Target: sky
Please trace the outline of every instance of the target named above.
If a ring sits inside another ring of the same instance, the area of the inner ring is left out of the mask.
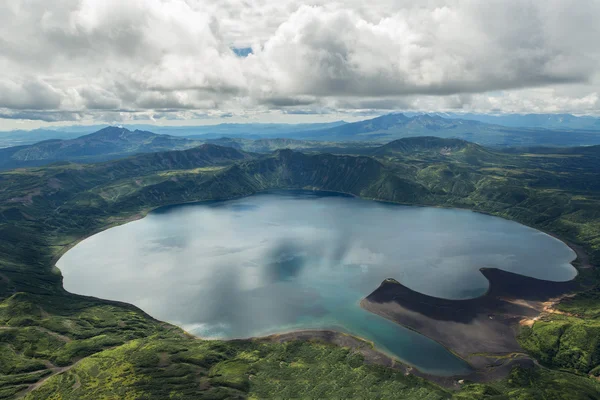
[[[0,5],[0,130],[58,125],[105,123],[149,123],[181,125],[232,122],[323,122],[343,119],[349,121],[398,110],[497,113],[567,113],[600,115],[600,0],[538,0],[465,1],[445,0],[349,0],[343,1],[241,0],[1,0]]]

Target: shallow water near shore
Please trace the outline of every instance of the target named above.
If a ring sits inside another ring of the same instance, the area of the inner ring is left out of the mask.
[[[70,292],[132,303],[156,318],[179,325],[191,333],[208,338],[242,338],[305,329],[332,329],[345,332],[370,340],[380,349],[425,372],[440,375],[452,375],[468,372],[468,365],[436,342],[360,308],[359,301],[376,289],[385,278],[393,278],[414,290],[433,296],[452,299],[473,298],[485,293],[489,284],[478,269],[492,267],[541,279],[563,281],[573,279],[577,272],[570,264],[576,254],[564,243],[541,232],[513,222],[464,210],[400,206],[323,192],[285,191],[259,194],[236,200],[165,207],[151,213],[143,219],[112,228],[86,239],[65,254],[57,264],[64,276],[64,287]]]

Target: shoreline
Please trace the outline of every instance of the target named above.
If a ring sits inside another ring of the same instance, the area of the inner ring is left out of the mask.
[[[402,360],[393,354],[386,351],[378,347],[375,342],[366,338],[351,333],[347,331],[339,330],[332,328],[302,328],[298,329],[281,330],[277,332],[260,335],[226,339],[225,338],[205,337],[199,336],[188,332],[184,330],[184,333],[195,339],[210,341],[216,340],[229,341],[273,341],[277,340],[286,341],[292,340],[291,337],[301,336],[307,340],[321,339],[325,335],[334,335],[352,338],[368,346],[373,353],[377,353],[382,358],[391,360],[396,365],[411,371],[418,371],[419,375],[446,379],[456,377],[465,377],[469,374],[453,374],[445,375],[430,373],[421,370],[416,366],[410,364]],[[418,334],[423,336],[441,346],[447,351],[464,362],[471,368],[473,368],[469,363],[443,344],[416,331],[407,326],[401,325],[403,327]],[[355,306],[362,308],[361,303],[364,297]]]
[[[180,205],[187,205],[226,201],[239,199],[258,194],[263,194],[276,191],[305,191],[340,194],[363,200],[372,201],[389,204],[410,207],[433,208],[462,210],[481,214],[513,222],[538,231],[554,238],[560,241],[572,250],[576,254],[576,258],[569,263],[579,272],[577,267],[574,263],[580,263],[582,268],[588,269],[595,266],[589,262],[589,256],[580,244],[575,243],[554,233],[535,226],[512,219],[505,218],[495,214],[481,210],[477,210],[465,207],[427,204],[404,203],[381,199],[365,197],[346,192],[327,190],[321,190],[309,187],[307,188],[286,188],[262,190],[242,195],[218,199],[193,200],[185,202],[179,202],[162,205],[142,210],[135,214],[96,229],[91,232],[80,237],[67,244],[52,245],[58,247],[63,247],[59,252],[54,255],[51,262],[54,268],[59,259],[69,250],[82,241],[94,235],[109,229],[145,218],[149,214],[162,208],[172,207]],[[577,279],[578,275],[572,279]]]
[[[563,282],[554,282],[528,277],[494,268],[482,268],[481,271],[490,284],[487,293],[476,298],[460,300],[452,300],[434,297],[417,292],[394,280],[387,279],[373,292],[361,301],[362,308],[419,333],[437,342],[462,359],[468,362],[474,369],[473,373],[466,376],[455,375],[455,379],[463,378],[478,382],[483,382],[506,376],[512,363],[527,363],[535,361],[521,348],[516,337],[522,320],[537,318],[546,311],[548,300],[560,298],[581,288],[580,283],[574,280]]]
[[[570,282],[577,282],[579,275],[579,268],[587,269],[594,267],[589,261],[589,256],[581,246],[561,237],[557,234],[511,219],[483,211],[475,210],[464,207],[454,207],[438,205],[402,203],[358,196],[354,194],[345,192],[318,190],[311,188],[281,188],[254,192],[228,198],[197,200],[167,204],[142,210],[129,216],[115,219],[108,224],[100,227],[66,244],[50,245],[61,249],[52,255],[51,270],[57,270],[61,277],[61,288],[65,293],[94,299],[100,301],[129,306],[139,310],[144,314],[157,321],[143,310],[136,306],[128,303],[82,295],[73,294],[67,291],[62,284],[62,273],[56,264],[65,253],[82,241],[105,230],[142,219],[150,213],[159,209],[181,205],[198,204],[225,201],[244,198],[252,195],[272,192],[277,190],[284,191],[296,190],[340,194],[363,200],[412,207],[427,207],[462,210],[479,213],[517,223],[548,235],[558,240],[570,248],[576,256],[570,263],[578,273]],[[444,382],[443,386],[456,387],[456,380],[468,376],[462,375],[439,376],[425,373],[403,362],[397,358],[377,348],[374,343],[357,336],[339,331],[329,330],[315,330],[307,329],[284,332],[280,332],[264,336],[239,339],[224,339],[228,340],[275,340],[282,337],[303,337],[299,340],[308,340],[321,339],[325,335],[334,333],[336,337],[351,337],[364,343],[370,343],[372,352],[377,353],[381,360],[391,360],[394,365],[400,365],[410,373],[424,377],[435,382]],[[457,357],[472,366],[468,360],[443,343],[417,329],[413,329],[410,325],[392,321],[430,339],[441,345]],[[359,306],[367,311],[386,317],[364,307],[363,302],[375,292],[365,297],[359,302]],[[492,285],[491,281],[486,293],[471,300],[475,300],[485,298],[490,290]],[[160,322],[180,329],[188,335],[181,327],[160,320]],[[205,340],[215,340],[208,339],[193,335],[194,338]],[[371,359],[378,359],[376,356]]]
[[[295,340],[308,341],[318,341],[343,347],[349,348],[363,356],[365,363],[379,365],[390,368],[401,370],[405,376],[414,375],[425,379],[447,389],[456,389],[461,388],[458,379],[465,378],[469,375],[438,375],[426,373],[421,371],[415,367],[404,363],[396,358],[378,349],[372,342],[358,336],[333,330],[316,330],[307,329],[281,333],[273,334],[265,336],[245,339],[235,339],[238,340],[252,340],[260,342],[272,342],[283,343]]]

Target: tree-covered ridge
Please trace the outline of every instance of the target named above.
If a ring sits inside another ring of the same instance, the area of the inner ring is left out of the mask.
[[[387,393],[405,393],[405,398],[444,398],[452,395],[415,377],[405,377],[389,369],[362,367],[352,352],[335,347],[309,343],[289,345],[246,342],[206,342],[188,337],[178,328],[156,321],[133,306],[67,294],[62,288],[60,274],[52,265],[63,252],[88,234],[141,216],[157,206],[193,201],[221,199],[247,195],[267,189],[304,188],[344,192],[367,198],[403,203],[463,207],[498,215],[549,231],[584,247],[591,257],[580,265],[600,261],[599,148],[572,151],[499,154],[469,143],[443,142],[394,143],[402,152],[386,152],[376,157],[322,154],[311,155],[285,150],[264,156],[248,154],[235,149],[209,145],[179,152],[153,153],[100,164],[69,164],[0,172],[0,365],[0,397],[12,397],[40,382],[44,383],[29,395],[42,398],[124,398],[123,386],[130,398],[164,398],[167,394],[182,398],[247,396],[264,397],[320,397],[363,397],[388,398]],[[598,336],[591,310],[597,305],[594,290],[558,307],[572,307],[568,315],[552,314],[535,323],[530,334],[522,333],[523,347],[547,367],[569,369],[570,374],[542,369],[515,373],[508,381],[486,385],[469,385],[459,394],[476,398],[596,398],[589,393],[598,393],[598,383],[586,375],[597,373]],[[565,335],[566,330],[545,329],[544,323],[569,318],[569,327],[586,332],[584,349],[578,335]],[[579,279],[596,283],[595,270],[582,267]],[[374,383],[372,387],[359,383],[363,380]],[[129,355],[134,347],[140,358]],[[321,391],[310,391],[312,386],[321,387]]]

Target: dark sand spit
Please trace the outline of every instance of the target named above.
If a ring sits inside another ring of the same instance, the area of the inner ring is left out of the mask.
[[[425,295],[412,290],[392,279],[385,280],[373,293],[361,301],[361,306],[365,309],[416,331],[440,343],[451,351],[469,362],[474,369],[473,373],[463,377],[454,377],[454,379],[468,379],[474,381],[486,381],[504,377],[515,364],[530,365],[534,362],[523,352],[516,339],[520,325],[530,323],[559,298],[578,289],[580,285],[576,280],[565,282],[554,282],[536,279],[496,269],[492,268],[480,270],[491,283],[488,292],[481,297],[464,300],[448,300]]]

